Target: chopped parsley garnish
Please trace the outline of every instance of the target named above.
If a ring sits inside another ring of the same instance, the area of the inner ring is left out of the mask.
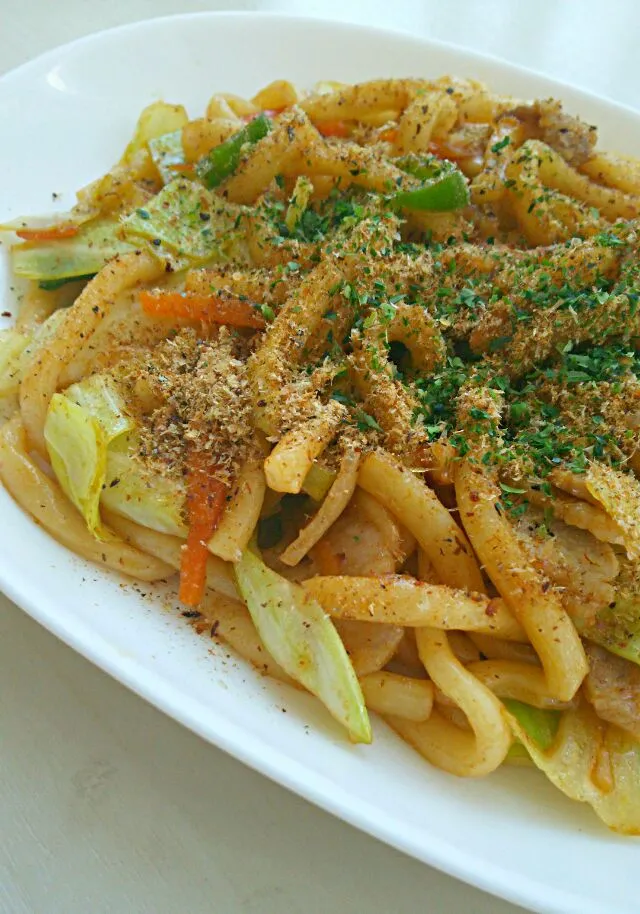
[[[360,431],[367,431],[369,428],[381,432],[383,431],[377,420],[363,409],[358,409],[356,413],[356,422],[357,426]]]
[[[617,247],[626,245],[624,241],[612,233],[602,232],[595,235],[594,241],[601,246],[606,247]]]

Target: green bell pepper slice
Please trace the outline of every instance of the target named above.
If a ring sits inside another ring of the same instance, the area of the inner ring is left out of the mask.
[[[432,157],[410,155],[399,159],[395,163],[399,168],[422,182],[420,187],[407,190],[400,190],[391,197],[391,203],[398,208],[420,211],[445,212],[456,211],[468,205],[470,199],[466,178],[453,163]]]
[[[210,189],[216,187],[220,184],[236,170],[242,154],[243,147],[247,145],[253,145],[268,134],[271,130],[272,122],[265,114],[260,114],[227,140],[214,148],[199,161],[196,167],[196,172],[201,181]]]

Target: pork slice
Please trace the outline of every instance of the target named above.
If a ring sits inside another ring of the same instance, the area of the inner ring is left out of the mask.
[[[591,703],[599,717],[622,728],[640,740],[640,667],[630,661],[618,656],[599,646],[586,641],[585,646],[590,668],[584,683],[584,690],[587,700]]]

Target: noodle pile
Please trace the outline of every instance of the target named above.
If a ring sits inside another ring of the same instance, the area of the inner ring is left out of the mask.
[[[0,431],[0,477],[17,502],[57,539],[82,556],[140,580],[162,580],[180,569],[180,597],[194,615],[263,671],[313,690],[358,741],[370,740],[366,708],[377,712],[431,763],[458,776],[482,777],[506,762],[536,764],[568,796],[590,803],[608,826],[640,834],[640,481],[640,275],[640,162],[597,150],[597,131],[549,100],[527,102],[494,94],[481,83],[444,77],[437,80],[382,80],[351,86],[325,82],[309,94],[278,80],[249,100],[215,94],[203,118],[190,120],[182,107],[158,103],[143,112],[134,138],[117,167],[79,194],[79,203],[63,222],[41,228],[13,223],[12,267],[29,285],[16,326],[0,337],[0,395],[11,417]]]

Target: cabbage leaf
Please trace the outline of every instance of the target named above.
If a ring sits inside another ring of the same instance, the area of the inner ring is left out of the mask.
[[[176,177],[176,172],[173,166],[185,164],[184,148],[182,141],[182,129],[177,129],[171,132],[150,140],[148,146],[151,157],[165,185],[171,183]]]
[[[115,380],[109,374],[97,374],[69,387],[64,393],[55,395],[49,408],[45,428],[45,437],[52,466],[63,490],[83,516],[90,531],[98,538],[106,539],[109,535],[100,521],[100,505],[153,530],[179,536],[186,536],[187,530],[184,520],[185,492],[183,484],[159,473],[137,456],[138,446],[135,421],[130,415]]]
[[[17,393],[21,378],[21,358],[30,340],[29,336],[13,329],[8,329],[0,332],[0,396],[6,396]]]
[[[131,201],[148,197],[148,190],[140,189],[136,192],[132,189],[136,182],[153,179],[158,172],[166,184],[174,175],[168,167],[181,149],[181,129],[189,120],[184,106],[157,101],[146,107],[140,115],[132,138],[114,169],[78,193],[79,203],[65,220],[79,226],[79,232],[70,238],[47,241],[30,241],[14,245],[11,250],[12,266],[16,275],[50,284],[78,278],[87,278],[97,273],[106,262],[116,255],[133,249],[133,245],[122,239],[121,227],[117,219],[109,216],[118,200],[123,204],[136,205]],[[23,218],[0,227],[1,231],[13,231],[26,225]],[[28,219],[29,226],[35,226],[40,222],[50,226],[52,218],[46,217],[40,220]],[[124,184],[131,184],[130,192],[125,192]]]
[[[101,503],[108,509],[141,525],[159,532],[186,537],[187,529],[184,520],[185,490],[182,484],[153,470],[135,455],[135,439],[123,440],[110,446],[107,453],[107,464],[104,485],[101,496]]]
[[[155,243],[154,249],[159,255],[168,254],[177,260],[174,269],[205,263],[209,261],[222,262],[230,260],[250,262],[241,223],[243,215],[250,211],[245,207],[231,203],[204,188],[200,183],[183,178],[178,178],[169,183],[143,207],[139,207],[123,219],[122,224],[125,238],[134,244],[139,242],[141,238]]]
[[[580,634],[610,651],[632,662],[640,665],[640,594],[620,594],[612,604],[602,607],[588,624],[582,624],[579,619],[574,620]]]
[[[82,515],[90,532],[97,538],[104,540],[110,537],[101,522],[99,506],[107,471],[107,452],[109,444],[133,428],[135,424],[129,415],[115,383],[110,377],[97,375],[72,386],[64,393],[54,394],[47,412],[44,432],[46,444],[52,468],[64,492]]]
[[[51,465],[62,489],[83,517],[90,532],[98,539],[104,539],[99,511],[99,502],[106,469],[106,439],[99,422],[84,409],[62,394],[54,394],[48,409],[44,431],[45,439]]]
[[[132,138],[126,148],[121,160],[120,164],[127,164],[142,150],[150,148],[152,143],[162,137],[179,130],[188,122],[188,115],[184,106],[167,103],[163,101],[157,101],[144,108],[140,115]]]
[[[131,431],[135,428],[135,422],[128,412],[120,391],[110,375],[104,374],[96,374],[70,386],[65,390],[65,395],[92,415],[98,421],[109,444],[121,435]]]
[[[336,478],[336,473],[331,470],[314,461],[302,484],[302,490],[311,497],[314,501],[319,502],[323,501]]]
[[[640,560],[640,525],[638,521],[640,514],[640,483],[633,474],[625,473],[599,462],[594,461],[588,467],[585,479],[587,489],[617,525],[622,534],[628,557],[635,561]]]
[[[532,760],[563,793],[572,799],[588,803],[605,823],[616,832],[640,836],[640,744],[618,727],[601,721],[586,701],[581,701],[577,708],[561,712],[557,732],[551,743],[539,742],[540,733],[536,731],[536,725],[527,716],[508,709],[508,715],[514,735],[526,747]],[[546,715],[554,712],[538,712]]]
[[[77,234],[70,238],[50,241],[28,242],[14,245],[11,249],[11,262],[14,273],[18,276],[33,280],[44,281],[68,279],[83,277],[96,273],[115,255],[132,251],[134,246],[120,237],[121,230],[118,222],[112,219],[95,219],[82,225]]]
[[[558,730],[560,719],[560,712],[548,709],[540,709],[519,701],[506,698],[503,703],[512,716],[516,718],[529,735],[542,750],[548,750],[554,742]]]
[[[372,738],[369,719],[361,689],[352,665],[341,640],[332,622],[315,600],[309,598],[298,585],[290,582],[266,566],[251,549],[246,549],[234,568],[238,588],[244,599],[260,636],[270,654],[290,676],[318,697],[337,720],[345,726],[354,742],[370,743]]]

